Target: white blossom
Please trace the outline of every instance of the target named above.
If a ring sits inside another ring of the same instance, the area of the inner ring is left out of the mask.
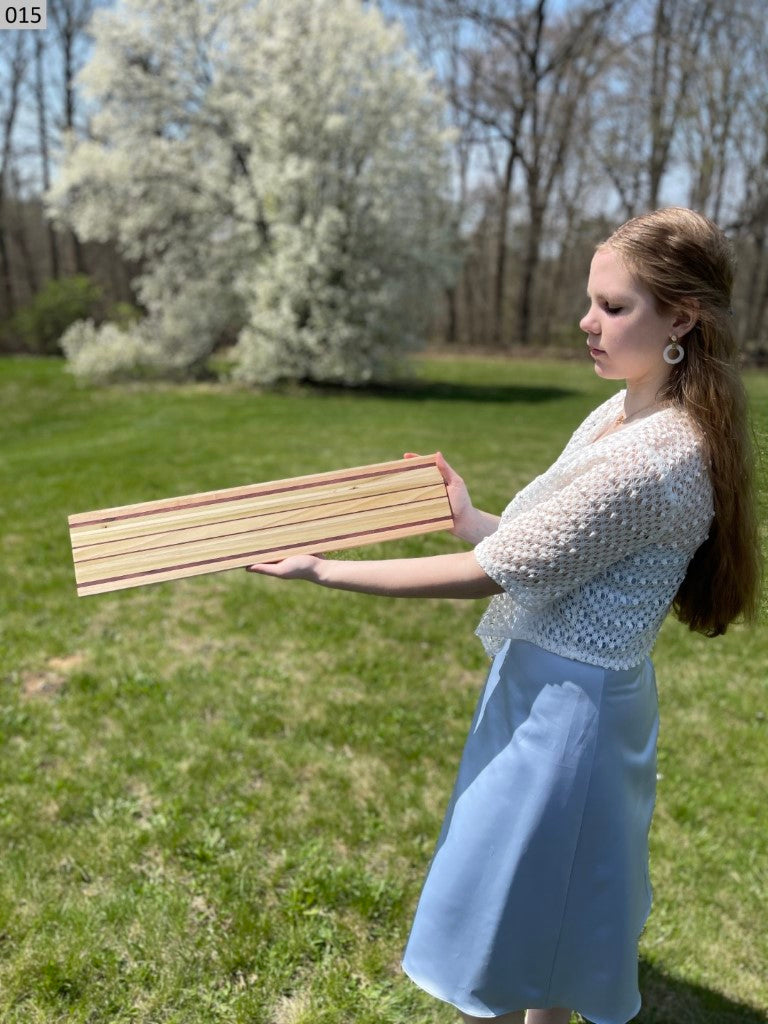
[[[225,0],[123,0],[115,8],[98,11],[93,23],[94,49],[81,81],[96,107],[92,139],[73,144],[48,200],[52,211],[86,239],[115,238],[126,255],[143,266],[135,287],[148,315],[140,331],[156,365],[175,373],[203,362],[224,330],[240,329],[235,353],[237,377],[256,384],[291,378],[359,383],[386,375],[404,354],[420,344],[433,298],[450,273],[444,204],[447,168],[443,106],[431,80],[407,48],[401,30],[357,0]],[[96,366],[98,346],[116,345],[115,335],[82,329],[88,365]]]

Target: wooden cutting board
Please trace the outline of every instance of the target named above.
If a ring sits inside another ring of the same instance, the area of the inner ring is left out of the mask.
[[[68,516],[78,595],[84,596],[237,568],[258,562],[275,561],[292,554],[326,552],[450,528],[454,524],[445,486],[434,455],[426,456],[86,512]]]

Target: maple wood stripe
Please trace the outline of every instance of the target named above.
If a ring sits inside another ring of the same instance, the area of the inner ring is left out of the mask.
[[[143,556],[149,552],[167,549],[180,549],[186,545],[198,545],[238,536],[238,534],[256,532],[248,528],[244,530],[234,530],[219,534],[151,546],[142,545],[137,552],[127,551],[116,554],[111,552],[89,557],[81,557],[76,560],[78,566],[86,566],[98,561],[112,560],[117,557],[125,557],[135,553]],[[406,506],[416,507],[425,504],[432,504],[441,499],[434,497],[413,501],[394,502],[363,511],[377,513]],[[356,509],[351,512],[333,513],[329,515],[314,515],[311,520],[312,525],[330,519],[354,518],[361,513]],[[308,526],[306,519],[289,522],[283,522],[267,528],[270,532],[277,529],[281,530],[293,526]],[[322,511],[322,505],[317,508]]]
[[[389,469],[372,472],[349,475],[331,476],[309,482],[264,490],[257,489],[234,496],[230,495],[182,504],[170,504],[91,520],[70,522],[71,527],[76,528],[93,526],[109,522],[117,522],[128,519],[236,501],[247,498],[265,497],[270,495],[302,490],[342,483],[419,470],[437,465],[433,462],[420,462],[415,465],[407,465],[416,460],[404,460],[404,464]]]
[[[78,590],[84,590],[91,587],[133,579],[140,580],[150,576],[173,571],[177,571],[241,559],[244,565],[261,555],[267,555],[276,550],[282,551],[298,547],[308,547],[307,542],[302,541],[295,543],[232,555],[225,556],[120,575],[78,584]],[[453,524],[452,517],[441,516],[436,518],[391,526],[339,535],[312,542],[312,546],[321,550],[326,545],[359,537],[368,537],[406,528],[416,529],[437,524]]]
[[[150,538],[181,532],[185,530],[211,528],[229,523],[243,523],[268,516],[290,515],[297,511],[306,511],[306,506],[269,508],[262,511],[243,515],[232,514],[230,518],[214,519],[193,526],[187,525],[182,519],[177,525],[167,529],[160,529],[149,533],[115,538],[105,531],[103,540],[72,543],[72,552],[77,552],[131,540],[144,541]],[[387,491],[361,495],[353,494],[348,497],[338,498],[330,497],[314,507],[320,510],[327,505],[357,504],[362,500],[368,500],[380,496],[385,497],[392,494],[405,494],[438,486],[437,481],[434,485],[422,483],[400,489],[396,492]],[[401,504],[416,503],[407,500],[393,505],[374,506],[377,510],[394,507]],[[300,524],[301,520],[279,523],[280,527]],[[224,533],[207,539],[215,539],[246,531],[233,531],[232,534]],[[439,500],[435,497],[416,500]],[[229,499],[233,504],[240,499]],[[155,549],[142,547],[142,551]],[[183,541],[182,543],[192,543],[197,541]],[[87,560],[79,557],[78,562]]]

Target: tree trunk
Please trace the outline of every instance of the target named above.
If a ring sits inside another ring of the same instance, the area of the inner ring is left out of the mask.
[[[539,202],[533,201],[530,206],[530,214],[518,301],[518,341],[523,347],[531,343],[531,310],[537,271],[540,259],[541,237],[543,222],[543,210]]]
[[[71,6],[64,4],[64,18],[61,29],[64,71],[64,121],[67,131],[72,132],[75,126],[75,78],[76,72],[74,54],[75,37],[77,30],[77,25],[75,13]],[[73,230],[71,236],[72,248],[75,270],[78,274],[86,272],[83,246]]]
[[[14,194],[17,198],[14,223],[10,231],[10,235],[21,256],[21,262],[28,291],[33,295],[37,292],[39,285],[39,280],[34,258],[29,243],[27,233],[27,227],[25,223],[25,206],[18,198],[22,193],[22,187],[15,166],[11,174]]]
[[[753,298],[747,305],[747,311],[741,326],[740,339],[742,343],[756,342],[760,331],[761,316],[759,306],[756,297],[761,289],[761,283],[765,275],[766,233],[764,224],[758,224],[752,234],[754,243],[755,253],[752,264],[747,294]]]
[[[756,313],[755,338],[758,349],[763,349],[768,342],[768,273],[763,278],[763,287],[756,304],[757,308]]]
[[[455,345],[457,341],[458,331],[457,298],[457,289],[455,285],[451,285],[445,289],[445,293],[447,312],[447,322],[445,336],[445,342],[450,345]]]
[[[652,78],[650,102],[650,141],[648,197],[649,208],[654,209],[658,206],[658,198],[666,161],[666,150],[665,143],[666,127],[665,108],[670,88],[668,75],[670,66],[671,34],[671,21],[668,9],[668,0],[657,0],[655,12],[653,32]]]
[[[16,310],[15,293],[14,293],[8,247],[7,232],[5,226],[5,205],[4,200],[0,199],[0,286],[2,290],[4,309],[0,314],[0,319],[13,316]]]
[[[463,304],[465,330],[463,336],[463,340],[466,344],[473,345],[477,344],[477,324],[474,281],[473,280],[475,260],[470,256],[465,263],[462,270],[461,289]]]
[[[48,191],[51,183],[49,145],[49,135],[47,119],[47,106],[45,92],[44,67],[44,44],[41,34],[37,33],[35,40],[35,90],[38,119],[38,129],[42,180],[44,192]],[[50,220],[46,215],[45,219],[51,275],[56,280],[60,275],[60,266],[57,235]]]
[[[5,303],[7,316],[11,316],[15,313],[16,305],[11,266],[7,212],[7,184],[12,156],[12,138],[17,115],[20,96],[20,90],[26,64],[25,45],[25,33],[18,32],[10,65],[8,104],[3,116],[0,162],[0,277],[2,277],[2,292]]]
[[[504,170],[501,192],[499,196],[498,231],[494,278],[492,341],[494,347],[501,347],[502,343],[507,253],[507,238],[510,194],[516,156],[516,148],[514,143],[510,143]]]

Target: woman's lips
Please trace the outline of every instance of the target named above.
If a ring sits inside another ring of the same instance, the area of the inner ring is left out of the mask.
[[[589,346],[589,351],[592,356],[604,354],[604,350],[591,346]]]

